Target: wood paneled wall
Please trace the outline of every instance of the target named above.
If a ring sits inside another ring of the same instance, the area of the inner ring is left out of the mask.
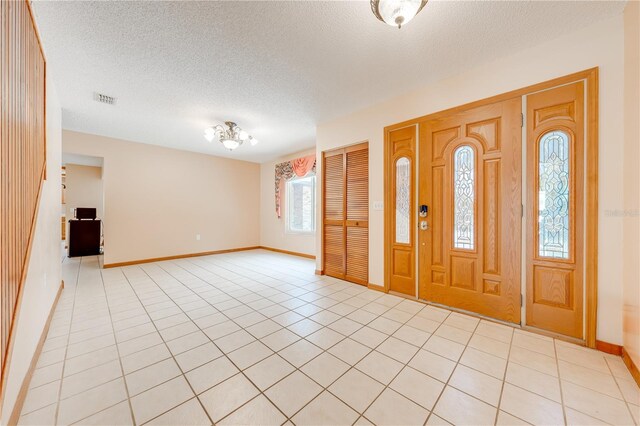
[[[12,340],[12,325],[15,319],[22,285],[26,274],[32,237],[34,231],[41,185],[45,174],[45,61],[29,5],[26,0],[4,1],[0,1],[0,96],[1,100],[0,121],[0,287],[0,340],[2,368],[2,385],[4,385],[10,344]]]

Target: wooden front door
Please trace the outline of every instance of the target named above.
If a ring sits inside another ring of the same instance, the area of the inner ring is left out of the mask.
[[[527,96],[527,294],[526,321],[528,325],[583,339],[583,295],[584,165],[584,82],[578,82]]]
[[[514,323],[520,323],[521,311],[521,222],[522,218],[521,177],[521,98],[513,99],[450,114],[420,123],[420,154],[419,203],[428,205],[428,216],[419,220],[426,220],[426,229],[419,230],[419,298]]]
[[[416,297],[416,268],[415,253],[416,249],[415,232],[416,228],[415,219],[415,175],[416,125],[392,131],[388,134],[389,150],[387,164],[387,174],[389,181],[389,192],[386,198],[388,203],[391,207],[387,221],[389,230],[387,252],[386,256],[390,263],[388,267],[389,290]]]
[[[368,168],[368,144],[364,143],[323,153],[323,252],[324,274],[364,285],[368,284]]]

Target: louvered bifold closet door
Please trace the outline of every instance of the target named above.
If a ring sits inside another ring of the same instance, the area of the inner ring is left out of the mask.
[[[323,254],[324,264],[324,274],[339,278],[345,278],[346,263],[345,248],[345,231],[344,227],[345,217],[345,175],[344,154],[343,150],[324,153],[323,167],[324,173],[323,192],[324,190],[323,232],[324,250]]]
[[[368,285],[368,147],[366,143],[323,153],[323,244],[324,274],[361,284]]]
[[[345,224],[346,230],[346,280],[366,285],[368,281],[368,155],[368,146],[364,144],[345,149],[346,161],[346,191],[347,219]]]

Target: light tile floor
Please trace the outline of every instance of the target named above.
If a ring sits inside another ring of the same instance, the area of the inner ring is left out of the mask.
[[[64,288],[19,421],[23,424],[262,424],[476,424],[638,424],[640,417],[640,392],[620,358],[483,320],[371,290],[339,280],[314,275],[313,261],[259,250],[101,270],[98,257],[64,260]]]

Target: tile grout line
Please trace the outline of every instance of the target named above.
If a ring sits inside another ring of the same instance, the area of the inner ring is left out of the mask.
[[[390,307],[385,305],[382,306],[384,306],[388,309],[385,310],[385,312],[378,314],[373,314],[378,316],[377,317],[368,322],[367,325],[379,318],[383,316],[384,314],[385,313],[392,309],[400,303],[402,302],[400,302],[395,305]],[[355,367],[355,365],[351,366],[350,366],[349,370],[348,370],[336,379],[332,384],[345,374],[352,368],[356,368],[356,370],[379,383],[376,379],[361,371]],[[435,334],[435,333],[440,326],[444,324],[446,320],[450,315],[451,313],[455,313],[451,311],[450,310],[447,314],[447,316],[440,322],[438,326],[430,336],[428,340],[427,341],[431,338],[431,335]],[[392,335],[387,335],[387,338],[373,348],[370,348],[370,350],[366,356],[365,354],[365,357],[375,350],[378,347],[384,343],[384,341],[388,340],[389,337],[392,337]],[[319,387],[320,386],[324,389],[325,389],[329,392],[335,397],[339,400],[344,403],[348,406],[352,408],[354,408],[348,405],[350,404],[346,404],[346,402],[341,400],[340,398],[335,395],[329,390],[318,383]],[[302,410],[318,396],[319,396],[319,394],[306,404],[297,412],[292,415],[291,417],[295,416],[297,413]],[[271,388],[284,379],[292,374],[291,372],[289,375],[287,375],[279,380],[273,384],[267,389],[265,391]],[[384,296],[380,296],[380,297],[370,300],[367,304],[362,306],[361,308],[357,308],[356,310],[358,309],[362,309],[362,308],[370,303],[375,303],[375,300],[377,300]],[[312,361],[316,358],[322,354],[322,352],[315,357],[307,361],[305,364],[301,365],[301,367],[302,367]],[[244,404],[239,407],[235,410],[228,414],[227,416],[231,415],[232,413],[243,407],[247,403],[251,401],[252,400],[248,401]],[[414,317],[417,316],[417,312],[415,315],[414,313],[410,319],[409,319],[404,323],[400,323],[402,327],[403,324],[404,325]],[[304,372],[300,370],[300,368],[293,366],[295,369],[307,377],[308,377]],[[476,397],[465,392],[458,390],[463,393],[475,399],[477,399]],[[192,272],[187,270],[184,267],[180,266],[178,267],[180,267],[190,273]],[[458,329],[458,327],[448,324],[447,325],[455,328]],[[417,349],[422,350],[423,350],[424,343],[422,346]],[[355,409],[356,413],[359,413],[362,417],[364,412],[362,413],[360,413],[356,410]],[[475,330],[480,322],[479,320],[474,329]],[[297,341],[293,343],[287,346],[287,347],[290,346],[298,342],[299,341]],[[310,376],[309,379],[316,383],[311,377]],[[298,340],[307,340],[304,338],[302,338]],[[405,364],[404,366],[403,364],[403,368],[408,365],[409,364]],[[219,383],[221,383],[229,379],[226,379]],[[452,341],[451,339],[445,338],[447,340]],[[286,347],[281,349],[280,350],[280,351],[285,349]],[[306,302],[309,303],[313,304],[313,302]],[[437,309],[441,309],[442,308],[436,307]],[[325,350],[323,350],[323,353],[327,351]],[[456,362],[456,367],[458,363],[459,362]],[[200,278],[196,276],[196,278],[202,279]],[[229,296],[231,297],[235,299],[233,296]],[[287,328],[288,326],[284,327],[282,328]],[[480,401],[484,403],[484,401],[478,400]],[[189,262],[188,260],[184,262]],[[454,341],[453,341],[455,343],[459,343]],[[436,355],[440,356],[441,355],[435,354]],[[479,372],[485,374],[487,373]],[[386,388],[388,386],[385,386],[385,390]],[[279,409],[280,408],[276,406],[276,408],[278,408]],[[351,296],[354,297],[358,297],[356,296]],[[465,315],[463,314],[458,314],[461,315]],[[379,332],[378,330],[374,329],[375,330]],[[375,402],[375,398],[374,401],[371,403]],[[389,318],[383,317],[387,319]],[[381,383],[383,386],[385,385]],[[216,386],[218,385],[214,385],[214,387]],[[393,359],[396,361],[398,360]],[[472,333],[471,333],[472,335],[474,334]],[[285,361],[287,361],[286,358]],[[195,265],[198,266],[200,265]],[[395,320],[390,320],[393,321]],[[290,324],[291,325],[294,323]],[[467,330],[462,330],[465,331]],[[234,332],[230,333],[231,334]],[[385,334],[387,333],[382,333]],[[440,337],[442,336],[437,336]],[[425,344],[427,343],[426,341]],[[416,354],[418,353],[417,351]],[[472,367],[467,367],[470,368]],[[445,386],[446,388],[446,383]],[[383,388],[383,390],[382,393],[384,390]]]
[[[231,412],[225,415],[224,419],[225,418],[232,414],[254,399],[261,394],[277,409],[288,419],[285,413],[282,412],[280,408],[269,399],[260,388],[256,386],[251,379],[244,374],[244,371],[254,365],[262,361],[262,360],[259,361],[244,369],[240,369],[228,356],[228,354],[221,350],[215,342],[207,336],[213,345],[217,347],[220,352],[238,369],[239,373],[242,373],[245,378],[259,391],[259,395],[256,396],[235,409]],[[215,309],[215,306],[212,306],[211,303],[204,299],[200,295],[196,293],[183,283],[177,278],[175,277],[168,271],[159,264],[157,266],[169,275],[183,286],[187,288],[197,296],[206,302],[210,305]],[[170,262],[200,280],[204,282],[204,280],[183,267],[176,262]],[[238,326],[246,332],[245,327],[241,326],[242,325],[236,323],[233,318],[228,317],[223,311],[218,311],[223,315],[228,318],[228,320],[232,322]],[[237,375],[237,374],[232,375],[234,376],[229,377],[213,386],[207,389],[200,393],[201,394],[226,381]],[[223,292],[228,296],[240,303],[246,305],[245,303],[239,300],[233,296],[229,295],[229,293]],[[225,337],[236,332],[241,330],[236,330],[223,336],[219,336],[218,339]],[[144,268],[141,268],[149,277],[155,284],[155,281],[148,273]],[[238,350],[254,342],[251,342],[235,349],[231,352]],[[302,338],[280,349],[281,350],[298,342],[298,341],[303,339]],[[194,323],[198,329],[206,335],[206,334],[194,321]],[[246,333],[250,334],[255,341],[260,341],[260,339],[256,339],[252,334],[248,332]],[[204,269],[200,265],[194,264],[194,266]],[[280,380],[282,380],[290,375],[287,375]],[[173,300],[169,295],[165,292],[169,298]],[[299,320],[291,324],[293,324],[303,320]],[[199,394],[196,394],[194,390],[194,394],[195,394],[197,398]],[[268,349],[272,350],[276,355],[277,353],[270,348]],[[188,314],[184,311],[182,312],[188,316]],[[268,335],[278,332],[274,331]],[[208,415],[208,413],[204,407],[203,408]],[[182,309],[178,304],[178,306],[182,311]],[[257,311],[251,309],[255,312],[259,312]],[[159,288],[164,291],[160,286]],[[274,304],[278,304],[276,301]],[[198,368],[197,366],[193,369]],[[286,359],[284,360],[289,362]],[[248,315],[249,313],[245,314]],[[295,366],[292,367],[296,368]],[[287,328],[283,327],[281,328]],[[232,309],[234,308],[229,308]],[[187,381],[188,383],[188,378]],[[191,387],[190,383],[189,384]]]
[[[605,358],[605,363],[610,373],[613,378],[615,384],[622,397],[622,399],[625,404],[633,422],[638,423],[638,422],[633,415],[633,413],[630,406],[628,405],[630,404],[627,400],[618,381],[613,373],[613,371],[610,366],[608,361]]]
[[[509,348],[506,359],[504,371],[502,376],[501,385],[500,395],[498,401],[496,413],[494,420],[494,424],[497,425],[500,414],[502,401],[504,393],[505,384],[507,383],[506,378],[508,370],[510,359],[511,351],[513,346],[514,334],[513,330],[510,335]],[[517,415],[513,417],[519,418]],[[524,421],[524,419],[519,419]],[[511,413],[508,414],[512,415]]]
[[[319,385],[324,390],[319,393],[306,404],[293,414],[290,418],[294,417],[321,395],[324,391],[328,392],[337,399],[358,414],[358,417],[355,421],[362,417],[364,412],[361,413],[356,409],[343,400],[337,395],[336,395],[328,388],[353,369],[355,369],[359,372],[384,386],[384,384],[379,382],[378,380],[370,376],[366,373],[356,368],[356,365],[369,355],[375,351],[375,349],[381,345],[391,337],[391,335],[387,335],[387,337],[379,344],[372,348],[354,340],[357,343],[359,343],[369,349],[366,355],[360,358],[354,365],[350,365],[327,351],[351,336],[346,336],[342,339],[331,346],[320,354],[303,364],[298,370],[304,375]],[[301,368],[308,364],[324,353],[327,353],[348,365],[349,365],[349,368],[335,379],[326,387],[307,375]],[[379,316],[362,326],[359,330],[365,327],[376,319],[381,317],[382,313]],[[390,357],[391,360],[398,361]],[[391,307],[385,312],[393,308]],[[383,355],[388,357],[386,354],[381,354]],[[373,329],[379,332],[381,331]]]
[[[455,372],[457,368],[460,363],[459,362],[467,348],[470,341],[477,328],[480,323],[479,319],[476,325],[475,324],[474,330],[468,340],[463,351],[461,353],[457,360],[454,367],[444,385],[426,419],[423,425],[426,425],[431,417],[433,415],[441,417],[434,413],[439,401],[449,385],[449,383]],[[432,335],[435,334],[440,327],[450,316],[452,312],[451,311],[438,327],[434,331]],[[480,401],[480,400],[472,395],[468,394],[467,392],[461,391],[462,392]],[[443,419],[446,421],[450,423],[448,419]],[[429,340],[432,338],[430,336]]]
[[[372,303],[377,303],[376,301],[380,299],[383,295],[375,299],[366,299],[362,298],[367,302],[363,305],[355,306],[344,303],[348,300],[358,298],[362,295],[368,292],[352,293],[346,293],[346,289],[342,288],[338,290],[329,293],[323,292],[318,292],[324,288],[328,288],[341,283],[340,281],[334,281],[323,283],[326,285],[321,286],[317,286],[317,283],[322,282],[318,280],[313,281],[305,280],[297,276],[300,274],[285,274],[281,273],[276,269],[267,269],[271,275],[267,276],[262,273],[256,272],[251,272],[250,276],[236,273],[238,272],[233,269],[229,269],[237,267],[237,265],[233,262],[227,262],[225,258],[223,261],[224,267],[217,262],[205,262],[209,264],[215,269],[211,270],[193,262],[190,264],[206,272],[206,276],[210,274],[217,277],[222,281],[212,284],[206,281],[206,277],[204,278],[198,274],[194,274],[193,271],[188,269],[181,265],[177,265],[173,263],[176,267],[182,269],[187,273],[193,275],[197,281],[207,285],[209,287],[216,290],[220,295],[224,294],[225,296],[230,298],[239,303],[240,303],[240,306],[247,306],[251,311],[242,315],[234,317],[233,319],[226,314],[213,306],[212,303],[205,299],[198,292],[200,287],[195,286],[191,283],[185,284],[181,281],[184,278],[180,277],[176,278],[173,274],[173,271],[166,270],[159,265],[157,265],[171,280],[172,282],[179,283],[182,289],[197,297],[197,298],[213,308],[216,312],[221,314],[224,318],[240,327],[239,329],[225,335],[217,337],[217,339],[221,338],[238,331],[243,330],[251,335],[254,340],[250,344],[256,342],[256,341],[261,342],[262,338],[279,331],[285,329],[292,331],[287,328],[298,322],[303,320],[308,319],[315,322],[311,317],[320,313],[324,311],[331,312],[339,316],[339,318],[334,321],[330,322],[326,324],[322,323],[317,323],[323,327],[315,331],[304,336],[297,334],[299,333],[293,333],[297,335],[298,339],[297,341],[283,348],[281,348],[276,352],[272,350],[274,353],[270,355],[276,354],[282,358],[282,356],[278,353],[283,350],[287,347],[292,345],[302,340],[304,340],[313,344],[313,343],[306,339],[311,335],[323,329],[323,328],[327,328],[335,332],[337,331],[329,327],[331,324],[344,318],[349,319],[348,317],[351,313],[356,312],[362,310],[367,311],[362,308]],[[249,296],[250,292],[251,285],[247,284],[252,282],[261,288],[260,292],[253,292],[261,297],[257,301],[263,300],[267,300],[273,305],[277,305],[281,306],[287,310],[284,312],[293,312],[300,313],[295,311],[298,307],[305,306],[306,304],[310,304],[317,307],[319,311],[309,314],[303,314],[301,319],[285,326],[278,322],[280,329],[259,338],[247,331],[247,329],[252,326],[268,321],[273,321],[273,317],[269,317],[263,314],[264,318],[260,321],[251,324],[245,327],[236,322],[236,320],[245,316],[254,314],[255,313],[261,314],[261,312],[248,304],[252,302],[257,300],[252,300],[248,302],[245,302],[247,296]],[[171,287],[166,285],[163,283],[158,284],[156,281],[157,277],[152,279],[147,271],[143,269],[143,271],[151,280],[154,284],[155,288],[164,293],[179,310],[189,318],[188,320],[183,323],[179,323],[169,327],[167,327],[163,330],[178,326],[185,323],[192,322],[197,326],[197,330],[175,338],[168,341],[161,335],[161,339],[166,347],[168,342],[178,339],[197,332],[203,332],[203,330],[200,326],[196,324],[194,320],[187,312],[191,313],[192,310],[187,311],[182,307],[192,302],[187,301],[189,300],[184,301],[176,302],[176,300],[184,299],[190,296],[188,295],[184,296],[182,295],[178,296],[174,300],[174,292],[168,293],[166,292],[171,290]],[[406,323],[415,317],[416,317],[417,313],[412,315],[412,317],[403,322],[398,321],[395,319],[388,318],[382,316],[388,311],[396,308],[398,304],[392,306],[384,305],[387,309],[381,313],[374,313],[375,317],[372,320],[365,324],[358,322],[359,330],[381,317],[382,317],[388,320],[396,322],[400,324],[399,328],[404,326],[413,327]],[[78,283],[74,289],[74,293],[72,305],[71,309],[71,322],[69,325],[69,330],[65,333],[67,338],[67,345],[65,348],[65,356],[63,360],[63,370],[67,362],[66,355],[71,337],[71,329],[73,325],[74,314],[76,313],[74,308],[77,301],[77,294],[79,279],[77,278]],[[513,347],[513,333],[519,329],[514,328],[509,346],[509,349],[506,362],[505,369],[502,380],[500,397],[496,413],[499,415],[502,398],[506,381],[506,373],[508,369],[509,364],[513,362],[509,359],[511,351]],[[409,362],[418,354],[420,350],[425,350],[424,346],[441,327],[446,322],[446,316],[445,318],[432,333],[430,333],[429,337],[421,347],[418,347],[418,351],[411,358],[407,363],[402,363],[403,365],[400,372],[406,367],[408,367]],[[461,363],[461,358],[468,349],[470,340],[476,334],[478,327],[482,320],[479,320],[470,337],[467,342],[463,351],[461,355],[457,360],[454,367],[454,371]],[[332,307],[339,305],[343,303],[353,308],[349,313],[345,314],[335,312],[331,310]],[[342,336],[342,337],[339,341],[330,346],[325,349],[321,347],[322,351],[316,356],[319,356],[327,352],[336,345],[348,338],[351,339],[351,337],[355,332],[345,336],[342,332],[336,332]],[[386,331],[382,333],[387,335],[385,339],[373,348],[374,349],[368,347],[368,352],[363,358],[369,355],[379,347],[389,340],[389,337],[395,337],[393,333],[389,334],[388,335]],[[314,379],[306,375],[301,369],[306,365],[312,362],[317,357],[315,357],[308,360],[298,368],[293,365],[294,371],[299,371],[306,377],[307,377],[315,383],[317,383]],[[328,387],[332,385],[336,381],[350,370],[354,368],[359,371],[355,366],[362,358],[353,365],[347,364],[350,367],[342,375],[337,378],[330,384],[326,387],[320,385],[321,388],[328,391]],[[147,311],[147,307],[138,296],[138,294],[131,284],[130,282],[128,287],[132,289],[135,296],[141,304],[144,311],[147,312],[147,316],[149,316],[149,311]],[[56,404],[56,420],[57,418],[59,409],[61,393],[62,381],[64,379],[64,375],[63,375],[58,393],[58,396]],[[563,414],[566,423],[566,417],[565,406],[563,398],[562,387],[562,379],[558,377],[558,381],[560,382],[561,390],[561,405],[563,409]],[[302,290],[307,290],[301,294],[293,295],[287,291],[292,290],[288,287],[293,287],[298,288]],[[225,416],[231,415],[234,412],[240,409],[250,402],[257,398],[261,394],[265,394],[261,390],[258,395],[246,402],[235,410]],[[285,303],[292,300],[299,300],[304,304],[293,308],[289,307],[292,306]],[[303,296],[310,293],[320,296],[312,300],[299,299],[299,296]],[[610,373],[616,383],[618,390],[620,390],[620,385],[613,374],[611,367],[605,358],[608,367],[607,371]],[[330,299],[333,303],[330,305],[323,304],[316,305],[314,302],[318,301],[323,299]],[[557,357],[557,347],[554,348],[555,359],[548,357],[554,360],[556,367],[559,376],[559,363]],[[301,408],[298,412],[294,413],[291,417],[295,416],[299,412],[305,408],[319,396],[322,392],[322,390],[319,394]],[[147,334],[128,339],[121,342],[116,341],[115,345],[118,350],[118,345],[126,341],[133,340],[137,338],[145,336],[154,332],[152,332]],[[280,280],[286,287],[287,285],[288,290],[281,290],[282,285],[274,285],[274,280]],[[287,294],[290,298],[283,300],[279,299],[276,303],[276,297],[281,294]],[[389,384],[385,386],[378,397],[374,399],[373,403],[380,397],[381,393],[385,391],[397,376],[396,374]],[[243,372],[248,369],[264,360],[264,358],[254,363],[239,371]],[[91,351],[84,354],[78,355],[78,357],[104,349],[110,347],[108,346],[104,348],[95,349],[95,351]],[[218,270],[220,269],[229,272],[229,275],[219,275]],[[150,322],[159,334],[159,330],[155,324],[155,320],[150,318]],[[624,399],[624,394],[622,400],[627,407],[627,410],[631,410],[629,403]],[[113,316],[110,314],[111,324],[115,336],[115,331],[113,319]],[[479,372],[483,374],[488,374],[483,371],[477,370],[473,367],[469,367],[462,363],[466,367],[474,370]],[[457,343],[460,343],[447,336],[438,336]],[[447,387],[453,373],[452,374],[447,381],[443,387],[443,391]],[[311,290],[306,289],[304,286],[309,284],[313,285],[313,289]],[[492,355],[494,355],[481,349],[473,348],[483,353]],[[432,410],[436,406],[442,394],[442,391],[432,408]],[[81,266],[79,266],[76,275],[78,277],[81,275]],[[534,392],[524,389],[525,391],[530,392],[535,395],[537,395],[547,399],[546,397],[538,394]],[[91,330],[90,326],[87,330],[79,330],[73,333],[80,333],[86,331]],[[121,370],[124,376],[123,366],[121,362],[121,358],[119,354],[118,355],[121,365]],[[334,298],[330,296],[335,295],[342,294],[342,298]],[[107,297],[107,306],[110,312],[111,310],[111,304],[109,303]],[[477,398],[463,391],[459,391],[475,399]],[[135,352],[133,352],[129,355],[140,352],[149,348],[145,348]],[[106,295],[106,287],[103,279],[102,285],[105,290],[105,297]],[[91,338],[87,338],[73,344],[81,343]],[[233,350],[236,351],[241,349],[247,345],[244,345]],[[134,325],[121,330],[126,330],[130,328],[136,327],[138,325]],[[282,275],[292,278],[287,278],[282,282]],[[169,316],[158,318],[159,319],[169,318],[174,315],[167,315]],[[546,375],[547,374],[534,369],[535,372]],[[163,303],[162,301],[158,301],[160,302],[150,304],[149,306],[153,306],[154,304]],[[213,343],[216,348],[217,346],[207,335],[206,337]],[[258,265],[259,267],[259,262],[253,262],[252,265]],[[183,352],[187,352],[196,348],[200,346],[195,347]],[[192,398],[178,405],[179,406],[191,400]],[[267,290],[272,290],[278,293],[274,294]],[[452,312],[450,310],[447,316],[448,318]],[[457,326],[449,324],[446,325],[451,326],[458,328]],[[232,307],[224,310],[234,309],[236,307]],[[162,311],[162,309],[152,311],[157,312]],[[530,351],[530,349],[523,347],[526,351]],[[368,377],[372,377],[363,372],[362,373]],[[263,275],[269,279],[261,278],[262,275]],[[150,365],[154,365],[162,361],[159,361]],[[284,380],[288,375],[280,379],[280,380]],[[428,419],[432,415],[431,411],[430,411]],[[278,277],[279,278],[273,278],[272,274]],[[222,284],[222,287],[217,287],[218,284]],[[343,298],[348,294],[350,296],[347,298]],[[226,356],[225,352],[222,351],[220,352]],[[359,413],[362,418],[366,418],[360,413]],[[292,284],[289,280],[294,282],[297,284]],[[377,331],[377,328],[369,327]],[[174,407],[168,411],[171,411],[177,407]],[[153,291],[145,292],[146,293],[153,293]],[[206,314],[205,316],[197,318],[196,319],[202,318],[207,316]],[[328,354],[335,357],[336,356],[330,353]],[[200,308],[194,308],[193,311],[194,311]],[[516,385],[512,385],[518,388],[521,388]],[[407,398],[404,394],[400,394],[404,397]],[[139,325],[149,324],[148,323],[139,324]],[[490,374],[488,375],[492,377],[496,377]],[[122,318],[123,321],[128,318]],[[519,344],[515,346],[522,347]],[[234,366],[237,365],[231,361]],[[120,273],[124,275],[124,271]],[[412,343],[406,342],[407,343],[413,345]],[[141,369],[148,367],[149,366],[143,367]],[[183,372],[183,377],[186,374]],[[234,282],[239,280],[241,282]],[[172,355],[173,353],[171,350],[170,352]],[[538,353],[537,350],[533,352]],[[286,359],[284,360],[290,364]],[[371,378],[375,381],[377,379]],[[344,402],[338,398],[339,401]],[[279,409],[275,404],[273,405]],[[284,416],[288,419],[290,417]],[[44,383],[39,386],[45,385]],[[355,409],[356,413],[359,412]],[[83,312],[83,315],[87,314]],[[179,313],[175,314],[175,315],[179,315]],[[554,347],[555,345],[555,341],[554,339]],[[442,356],[438,354],[434,355]],[[517,362],[513,363],[521,364]],[[86,371],[85,369],[80,371]],[[429,306],[428,304],[424,306]],[[181,371],[183,369],[180,367]],[[139,369],[134,371],[139,371]],[[272,387],[275,383],[271,385]],[[217,384],[213,386],[214,388]],[[128,281],[128,278],[125,279]],[[427,352],[434,353],[429,351]],[[578,385],[576,386],[583,387]],[[90,304],[86,306],[90,306]],[[461,329],[465,331],[467,330]],[[230,353],[234,351],[230,351]],[[252,384],[251,380],[249,380]],[[554,402],[556,401],[550,400]],[[145,301],[146,304],[146,298]],[[368,408],[371,404],[367,408]]]
[[[273,354],[277,355],[294,368],[294,371],[286,375],[275,382],[266,389],[264,391],[253,382],[244,372],[245,370],[262,361],[267,358],[265,358],[249,366],[244,369],[240,369],[228,356],[228,359],[251,384],[259,391],[259,395],[257,395],[225,415],[221,420],[230,416],[237,411],[252,401],[260,395],[264,396],[278,411],[280,411],[287,420],[287,421],[291,419],[284,413],[281,408],[276,405],[265,393],[269,389],[270,389],[274,386],[288,377],[296,371],[300,371],[303,375],[303,372],[299,370],[296,366],[290,363],[287,359],[282,357],[279,352],[297,343],[302,340],[306,340],[303,336],[299,339],[282,348],[277,351],[273,351],[269,346],[269,349],[274,353],[268,357],[273,356]],[[202,392],[202,393],[206,392],[216,386],[236,376],[234,375],[230,377],[213,386]],[[190,271],[180,265],[175,265],[179,267],[197,278],[202,280],[202,278],[198,277]],[[263,337],[265,337],[275,333],[283,329],[287,329],[288,326],[282,326],[282,328],[267,335]],[[233,322],[246,332],[245,328],[236,323],[233,319],[229,319]],[[254,342],[252,342],[235,349],[234,351],[242,348]],[[261,342],[261,339],[257,339],[249,332],[247,332],[257,341]],[[218,337],[221,338],[234,333],[241,330],[237,330],[224,336]],[[232,296],[225,292],[228,296],[233,298],[234,300],[239,301],[238,299]],[[301,321],[302,319],[290,324],[289,326]],[[159,265],[159,267],[169,273],[166,269]],[[193,265],[203,269],[205,269],[200,266],[196,264]],[[220,351],[226,356],[227,355],[224,351]],[[321,354],[318,354],[314,359]],[[288,311],[293,312],[292,309]],[[220,312],[223,314],[224,316],[224,312]],[[293,333],[298,336],[297,333]],[[215,345],[215,342],[211,342]],[[275,304],[280,304],[276,302]],[[309,301],[305,303],[310,303]],[[302,318],[307,318],[306,316]],[[306,292],[308,293],[312,291]],[[273,319],[267,318],[271,320]]]
[[[389,382],[390,383],[386,385],[373,377],[357,368],[356,365],[373,352],[377,352],[376,349],[386,342],[389,338],[393,337],[393,334],[399,329],[407,324],[407,322],[417,316],[418,311],[411,316],[408,320],[403,323],[399,323],[400,327],[394,331],[394,333],[387,335],[387,337],[377,345],[372,348],[368,346],[356,341],[358,343],[370,349],[369,352],[358,360],[354,365],[350,365],[348,369],[328,385],[325,389],[328,392],[344,404],[352,409],[358,414],[358,418],[354,421],[354,425],[360,418],[365,418],[364,414],[367,410],[379,397],[388,387],[395,379],[404,369],[415,355],[415,353],[407,363],[403,363],[381,352],[378,353],[391,359],[402,364],[402,368],[398,372]],[[383,386],[382,390],[362,412],[360,412],[352,406],[345,401],[344,401],[337,395],[328,388],[353,369],[354,369],[362,374],[375,381]],[[368,326],[369,324],[377,319],[382,317],[384,313],[379,315],[374,319],[370,321],[358,330]],[[418,348],[417,354],[423,348],[410,344],[412,343],[404,342]],[[389,308],[385,313],[394,308],[402,302],[402,301],[397,304]],[[422,407],[421,405],[416,403],[410,399],[403,395],[406,398],[417,405]],[[431,336],[430,335],[423,345],[428,341]],[[376,329],[371,328],[374,330],[386,334]],[[385,319],[389,319],[391,321],[395,321],[388,318],[384,317]],[[330,347],[336,346],[339,342],[334,345]],[[304,407],[298,411],[299,413]],[[346,337],[350,339],[350,336]],[[374,303],[373,301],[370,303]],[[333,356],[335,355],[329,354]]]
[[[167,343],[161,333],[154,321],[150,316],[151,322],[156,330],[156,332],[171,355],[171,358],[178,368],[182,376],[196,398],[197,398],[197,395],[193,388],[191,384],[186,377],[180,365],[175,358],[175,357],[169,348],[168,349]],[[120,269],[119,271],[125,279],[131,289],[131,290],[140,303],[148,316],[148,313],[146,307],[140,298],[134,287],[131,283],[131,281],[124,270]],[[176,407],[172,407],[167,410],[155,416],[150,419],[148,419],[143,423],[147,423],[169,411]],[[155,387],[159,386],[171,380],[176,379],[174,377],[141,392],[137,395],[140,395]],[[214,424],[213,420],[212,420],[204,407],[202,407],[212,424]],[[173,299],[169,296],[164,292],[165,291],[156,284],[152,279],[155,285],[159,287],[172,301]],[[177,405],[179,406],[185,402],[193,398],[190,398]],[[146,271],[139,267],[135,268],[140,269],[146,274]],[[132,407],[131,398],[130,397],[129,402]],[[126,384],[126,377],[123,378]],[[134,421],[135,423],[135,417],[133,417]],[[201,405],[203,404],[199,401]],[[138,424],[137,422],[134,424]],[[133,408],[132,411],[133,414]]]
[[[289,362],[287,359],[282,357],[279,353],[280,352],[285,349],[297,343],[302,340],[308,341],[303,337],[301,337],[301,338],[284,347],[279,349],[279,351],[274,351],[274,354],[276,354],[286,362],[290,364],[294,369],[292,372],[279,379],[279,380],[270,385],[268,388],[263,391],[253,383],[253,381],[244,374],[243,374],[260,392],[269,402],[273,404],[275,408],[279,410],[285,417],[287,420],[291,420],[291,418],[295,416],[295,414],[306,407],[315,397],[301,408],[289,417],[275,404],[271,400],[265,393],[267,391],[272,388],[279,383],[284,380],[292,374],[298,371],[306,377],[307,377],[315,383],[322,387],[324,391],[324,387],[311,378],[302,371],[297,367]],[[225,418],[231,415],[235,412],[240,409],[245,405],[250,402],[256,398],[252,398],[252,399],[246,402],[239,407],[238,407],[234,410],[226,415],[225,415],[224,419]],[[322,352],[306,362],[306,363],[300,366],[301,367],[312,361],[326,351],[323,348]],[[178,265],[180,267],[186,271],[190,273],[192,272],[185,269],[186,268],[182,268],[182,266]],[[294,324],[303,320],[299,320],[291,324],[289,324],[289,326]],[[311,302],[305,302],[308,304],[314,304]],[[288,326],[286,326],[282,328],[286,329]],[[263,360],[256,362],[256,364],[262,361]],[[229,379],[230,378],[223,380],[223,382]],[[194,265],[199,267],[201,267],[198,265]],[[323,326],[324,329],[327,326]],[[260,338],[256,340],[260,341]],[[242,372],[245,370],[239,370]],[[320,392],[316,397],[321,393],[323,392]],[[310,291],[306,293],[313,292],[311,291]],[[309,343],[313,344],[314,343],[310,342]],[[214,386],[214,387],[218,385],[219,384],[215,385]],[[357,296],[353,296],[351,297],[355,297]],[[344,340],[343,338],[341,341]],[[336,344],[339,343],[338,341]],[[373,350],[369,351],[372,352]],[[353,368],[353,366],[350,367]],[[234,296],[229,296],[232,297]],[[326,309],[321,309],[324,310]],[[307,318],[309,317],[304,317]],[[246,367],[249,368],[251,367]]]
[[[125,375],[124,368],[122,362],[122,357],[120,353],[120,348],[116,336],[115,328],[113,322],[111,311],[111,306],[109,302],[109,298],[104,280],[103,269],[99,267],[100,277],[102,284],[104,294],[107,307],[109,314],[110,321],[113,332],[115,345],[118,356],[118,364],[119,364],[122,376],[122,381],[124,385],[127,398],[127,402],[132,420],[135,425],[135,416],[132,405],[131,401],[131,397]]]
[[[557,347],[555,339],[553,339],[553,343],[555,360],[556,369],[558,376],[558,380],[560,392],[560,402],[562,410],[563,418],[565,426],[568,424],[567,420],[566,407],[564,401],[564,394],[562,382],[562,377],[560,371],[560,365],[558,355]]]
[[[73,315],[75,311],[76,301],[78,288],[80,284],[80,273],[82,266],[83,258],[81,257],[79,261],[77,270],[75,283],[73,291],[73,300],[70,315],[69,332],[67,336],[67,344],[65,347],[65,352],[63,360],[63,366],[61,374],[60,381],[57,398],[55,414],[54,419],[54,424],[58,425],[58,420],[59,414],[61,397],[62,391],[62,387],[64,379],[64,372],[66,367],[67,361],[67,355],[69,344],[69,338],[71,333],[71,329],[73,324]]]

